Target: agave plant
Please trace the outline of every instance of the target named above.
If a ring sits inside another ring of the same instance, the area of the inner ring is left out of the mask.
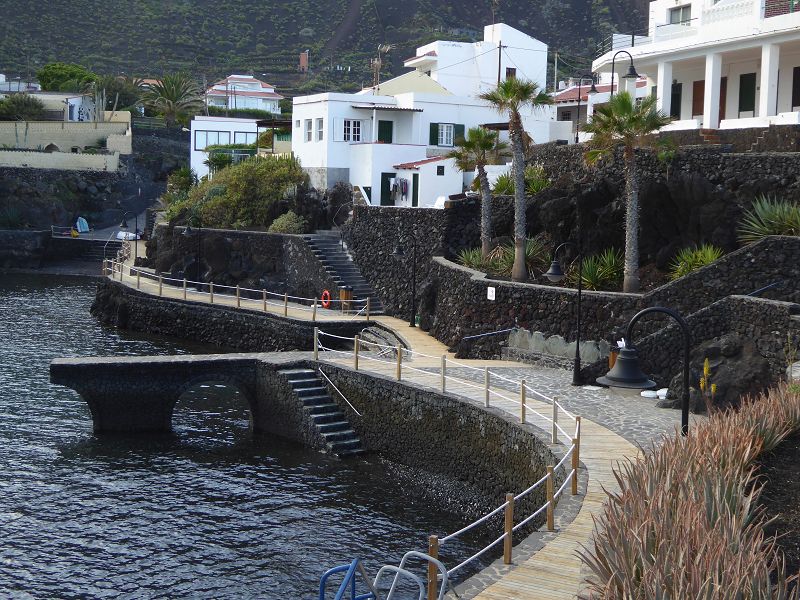
[[[514,195],[514,179],[510,173],[503,173],[497,177],[491,192],[496,195]]]
[[[582,286],[589,290],[597,290],[606,289],[618,285],[622,278],[624,266],[624,258],[621,252],[610,247],[599,254],[587,256],[583,259],[581,272]],[[577,262],[569,272],[569,281],[576,286],[578,279]]]
[[[790,201],[782,201],[769,196],[761,195],[756,198],[751,209],[746,211],[738,230],[740,242],[751,243],[771,235],[783,235],[796,236],[800,235],[800,205]]]
[[[712,263],[719,259],[724,254],[721,248],[708,244],[704,244],[699,247],[691,247],[680,250],[673,260],[670,267],[670,273],[673,280],[684,276],[702,267]]]
[[[472,269],[482,271],[484,268],[485,262],[483,258],[481,248],[463,249],[458,255],[458,262],[462,265]]]

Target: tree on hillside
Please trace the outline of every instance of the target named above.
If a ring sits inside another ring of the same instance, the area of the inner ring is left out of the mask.
[[[103,92],[105,99],[105,110],[111,111],[119,109],[132,107],[138,103],[143,93],[141,80],[137,78],[125,77],[120,77],[112,75],[104,75],[98,77],[90,86],[93,92]]]
[[[470,171],[477,168],[481,195],[481,251],[483,258],[487,258],[492,249],[491,244],[492,235],[491,222],[491,192],[485,166],[500,152],[506,148],[507,144],[499,141],[499,133],[479,127],[475,127],[468,130],[466,138],[457,140],[455,149],[449,153],[448,157],[455,159],[458,168],[462,171]]]
[[[143,101],[145,105],[154,110],[163,116],[167,125],[171,126],[175,125],[179,118],[191,115],[199,111],[203,107],[202,91],[196,82],[188,75],[184,73],[169,74],[150,85],[148,90],[143,94]]]
[[[592,133],[593,137],[589,143],[592,149],[586,155],[587,161],[591,163],[614,152],[615,146],[622,145],[626,174],[625,256],[623,292],[638,292],[640,287],[638,235],[639,225],[639,182],[635,159],[635,150],[652,144],[654,140],[653,134],[672,120],[656,108],[656,96],[647,96],[638,104],[629,92],[621,92],[614,95],[608,103],[595,109],[591,122],[584,126],[584,131]]]
[[[0,121],[31,121],[42,120],[45,113],[45,108],[43,103],[37,98],[24,93],[12,94],[0,100]]]
[[[492,104],[498,112],[507,114],[509,119],[509,132],[513,157],[512,169],[515,183],[515,218],[514,233],[515,255],[512,273],[512,281],[525,281],[528,273],[525,258],[525,248],[527,232],[524,171],[525,167],[524,149],[525,143],[525,133],[520,112],[525,106],[539,107],[553,103],[551,97],[539,88],[535,82],[514,78],[508,78],[500,83],[494,90],[481,94],[480,98]]]
[[[47,64],[37,72],[37,78],[44,91],[54,91],[81,92],[85,90],[86,86],[96,79],[96,75],[81,65],[57,62]]]

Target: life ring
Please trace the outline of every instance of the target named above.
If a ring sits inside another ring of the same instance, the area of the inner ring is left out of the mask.
[[[331,296],[330,292],[326,289],[322,292],[321,299],[321,304],[323,308],[327,309],[330,307],[331,303]]]

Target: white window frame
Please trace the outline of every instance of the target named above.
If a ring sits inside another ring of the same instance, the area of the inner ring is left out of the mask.
[[[324,141],[324,118],[316,118],[316,141],[321,142],[319,141]]]
[[[234,144],[256,144],[257,134],[254,132],[248,132],[238,131],[234,133]],[[242,140],[241,138],[245,138]]]
[[[362,141],[363,125],[363,121],[356,119],[349,119],[345,118],[341,120],[341,125],[337,130],[337,141],[341,141],[353,143],[358,143]]]
[[[304,138],[306,142],[311,142],[313,138],[313,119],[305,119],[305,134]]]
[[[686,4],[669,9],[669,25],[681,25],[686,26],[690,25],[691,17],[691,4]],[[673,21],[673,15],[678,15],[678,19]],[[684,12],[688,13],[684,16]]]
[[[451,123],[438,123],[438,146],[447,147],[453,147],[454,143],[454,136],[455,124]]]
[[[230,131],[200,130],[195,130],[195,139],[194,150],[199,151],[204,151],[208,146],[217,145],[230,145]]]

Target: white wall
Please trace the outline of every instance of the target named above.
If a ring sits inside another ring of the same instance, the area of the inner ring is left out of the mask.
[[[424,164],[419,167],[420,178],[419,207],[433,207],[436,203],[437,199],[442,196],[446,199],[448,195],[458,194],[463,191],[463,175],[458,169],[453,159],[433,162]],[[444,175],[438,175],[436,171],[440,167],[444,167]]]
[[[190,155],[190,166],[196,173],[199,178],[208,175],[209,169],[203,162],[208,158],[208,154],[201,150],[196,150],[196,135],[198,131],[212,131],[227,132],[229,136],[227,143],[231,144],[235,143],[235,132],[256,133],[256,119],[245,119],[218,117],[196,116],[191,122]]]

